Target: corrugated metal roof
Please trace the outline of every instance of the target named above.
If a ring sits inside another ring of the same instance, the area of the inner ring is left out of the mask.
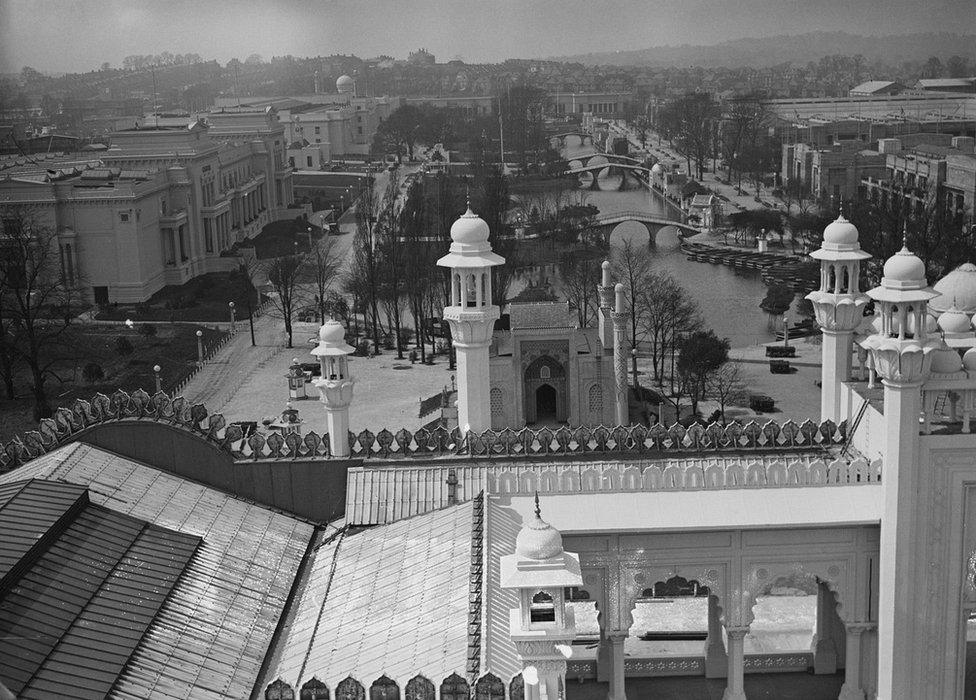
[[[421,467],[401,466],[352,468],[348,470],[345,514],[347,522],[352,525],[389,523],[449,506],[449,488],[447,481],[450,472],[454,471],[457,476],[457,501],[470,500],[485,488],[486,467],[475,465],[469,466],[445,465],[441,466]]]
[[[42,545],[46,535],[58,524],[73,518],[75,513],[88,502],[85,487],[76,485],[61,484],[36,480],[23,480],[0,486],[0,551],[0,596],[10,583],[9,579],[20,575],[18,564],[25,564],[24,559],[32,549]]]
[[[71,521],[0,601],[0,658],[6,659],[0,672],[3,682],[21,698],[105,698],[192,554],[200,539],[157,527],[99,506],[88,505]]]
[[[465,673],[469,651],[469,607],[474,503],[466,503],[391,524],[328,540],[317,549],[283,637],[272,654],[266,678],[281,678],[296,687],[315,676],[333,688],[346,676],[352,674],[367,685],[385,673],[403,686],[418,672],[437,683],[452,673]]]
[[[30,477],[55,479],[87,486],[93,503],[203,540],[126,665],[108,696],[114,698],[244,698],[251,694],[298,569],[314,530],[312,524],[78,442],[49,453],[0,477],[0,485]]]

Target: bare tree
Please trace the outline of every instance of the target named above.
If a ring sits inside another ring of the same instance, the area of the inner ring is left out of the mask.
[[[361,297],[367,305],[371,333],[375,352],[380,352],[379,333],[380,327],[378,315],[379,288],[381,276],[377,223],[380,213],[381,201],[376,195],[372,178],[367,178],[361,186],[355,212],[357,229],[353,243],[354,249],[354,261],[350,279],[355,287],[359,285]]]
[[[587,257],[582,257],[576,254],[569,253],[561,256],[559,266],[563,295],[577,311],[580,329],[587,327],[591,319],[595,319],[598,303],[596,288],[601,278],[601,268],[599,259]]]
[[[277,312],[283,320],[288,340],[287,348],[293,347],[293,320],[296,312],[304,300],[304,291],[300,283],[306,267],[307,261],[303,255],[296,254],[273,258],[262,265],[264,272],[273,291],[271,296],[272,302]]]
[[[646,246],[636,243],[630,239],[626,239],[621,246],[614,248],[611,260],[615,277],[624,285],[630,320],[630,336],[632,347],[635,351],[641,339],[639,332],[643,325],[640,321],[641,307],[639,300],[641,293],[647,288],[652,276],[650,268],[650,254]],[[637,353],[632,351],[632,364],[635,383],[637,375]]]
[[[746,388],[739,363],[735,362],[726,362],[708,377],[707,384],[707,393],[719,403],[719,411],[723,425],[727,423],[725,412],[728,406],[742,403],[745,399],[747,394]]]
[[[404,279],[404,255],[400,214],[396,206],[401,184],[395,171],[390,177],[383,199],[379,222],[379,241],[381,260],[381,294],[387,315],[395,334],[396,341],[397,359],[403,359],[402,334],[402,322]]]
[[[314,287],[315,301],[319,323],[324,323],[330,294],[342,264],[342,260],[333,243],[333,239],[323,233],[323,237],[318,241],[314,243],[307,257],[306,274],[310,277]]]
[[[38,223],[33,211],[27,208],[8,208],[3,212],[0,239],[0,305],[3,309],[0,324],[0,343],[5,363],[10,362],[11,381],[4,380],[9,394],[12,389],[12,365],[18,361],[23,362],[30,370],[35,419],[50,417],[52,410],[44,382],[50,377],[58,378],[55,369],[58,362],[76,356],[77,348],[69,347],[65,335],[73,316],[72,305],[80,300],[78,280],[70,262],[65,266],[56,232],[51,228]]]
[[[672,358],[670,376],[674,384],[673,358],[676,352],[679,338],[684,334],[698,330],[701,326],[701,320],[697,304],[690,294],[675,280],[666,273],[650,276],[637,298],[638,316],[642,335],[650,349],[654,382],[663,382],[669,357]]]

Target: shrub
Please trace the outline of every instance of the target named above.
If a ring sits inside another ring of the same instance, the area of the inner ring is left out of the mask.
[[[98,363],[90,362],[83,367],[83,378],[89,383],[93,383],[104,378],[104,371]]]
[[[118,336],[115,341],[116,351],[120,357],[125,357],[129,355],[133,352],[133,347],[130,341],[124,336]]]
[[[144,337],[148,339],[153,338],[157,335],[157,330],[155,325],[148,323],[144,323],[140,325],[138,332]]]
[[[769,365],[770,373],[777,374],[787,374],[791,372],[791,368],[790,364],[787,360],[783,360],[770,360]]]
[[[772,397],[765,395],[757,395],[759,394],[750,396],[749,401],[749,405],[750,409],[756,412],[769,412],[773,411],[775,402]]]
[[[773,358],[778,358],[795,357],[796,346],[787,346],[777,345],[775,346],[766,346],[765,351],[765,356]]]

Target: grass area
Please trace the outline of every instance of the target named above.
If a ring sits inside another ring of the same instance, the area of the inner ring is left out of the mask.
[[[143,321],[188,322],[229,322],[230,318],[228,303],[234,301],[237,319],[246,319],[248,315],[244,280],[239,272],[216,272],[198,276],[181,285],[170,285],[158,291],[146,302],[135,304],[116,304],[96,313],[96,319],[121,321],[130,319],[137,323]],[[256,305],[256,299],[252,296],[251,302]]]
[[[255,250],[255,255],[258,260],[309,252],[309,245],[308,228],[312,227],[312,241],[320,238],[322,234],[321,228],[301,219],[283,220],[271,223],[265,226],[260,234],[251,240]]]
[[[120,388],[130,392],[142,388],[151,394],[155,392],[155,375],[152,368],[158,364],[161,368],[162,389],[166,392],[194,370],[197,357],[196,330],[202,330],[204,348],[218,341],[225,333],[187,324],[156,326],[156,337],[147,337],[124,327],[78,324],[66,329],[58,352],[63,358],[53,367],[59,379],[49,378],[46,384],[49,399],[53,407],[68,406],[77,398],[89,399],[97,392],[109,394]],[[15,384],[19,394],[18,399],[0,401],[0,443],[22,432],[37,428],[33,419],[29,374],[22,369]],[[90,383],[84,379],[84,367],[90,363],[97,363],[105,376]],[[118,354],[117,343],[118,337],[124,337],[132,347],[132,352],[125,356]]]

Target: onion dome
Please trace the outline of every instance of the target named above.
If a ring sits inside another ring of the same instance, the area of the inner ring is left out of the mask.
[[[953,304],[949,309],[944,312],[938,317],[937,324],[939,329],[945,333],[950,334],[969,334],[973,331],[972,322],[968,314],[959,309]]]
[[[453,242],[472,245],[484,244],[488,242],[490,231],[486,222],[472,211],[469,205],[466,211],[451,227],[450,234]]]
[[[345,329],[337,320],[330,319],[319,328],[319,343],[310,353],[317,356],[334,355],[344,355],[352,353],[356,350],[345,342]]]
[[[823,233],[823,240],[825,244],[857,244],[859,239],[859,230],[840,213],[837,219],[829,224],[825,229]]]
[[[946,275],[933,285],[933,290],[938,292],[943,296],[933,301],[930,307],[933,311],[941,312],[947,311],[949,301],[962,312],[971,315],[976,313],[976,266],[972,263],[964,263]]]
[[[561,533],[542,519],[538,498],[536,494],[536,507],[534,516],[524,523],[516,539],[515,553],[520,557],[539,561],[552,559],[563,554],[563,549]]]
[[[958,371],[964,367],[957,351],[948,347],[945,342],[940,340],[931,355],[932,358],[931,371],[937,374],[950,374]]]
[[[976,348],[969,348],[962,357],[962,362],[965,370],[976,371]]]
[[[921,259],[909,251],[907,247],[903,247],[900,251],[886,261],[884,265],[882,286],[886,286],[888,282],[917,284],[920,288],[927,284],[925,274],[925,267]]]
[[[661,175],[665,170],[659,161],[652,166],[650,170],[653,175]]]

